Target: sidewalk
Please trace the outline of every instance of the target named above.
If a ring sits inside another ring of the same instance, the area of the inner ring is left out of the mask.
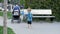
[[[39,23],[33,22],[32,24],[32,28],[30,29],[27,28],[27,23],[19,23],[21,24],[15,23],[11,23],[11,20],[8,20],[7,26],[12,28],[16,34],[60,34],[60,23],[55,22],[53,23],[48,23],[42,22],[44,23]],[[0,17],[0,25],[3,25],[3,18]]]

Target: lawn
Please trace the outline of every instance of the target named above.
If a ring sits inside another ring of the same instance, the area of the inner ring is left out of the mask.
[[[13,30],[10,28],[7,29],[7,34],[15,34]],[[4,27],[0,26],[0,34],[3,34],[3,28]]]
[[[7,12],[7,16],[9,19],[12,18],[12,13],[11,12]],[[1,10],[0,12],[0,16],[3,16],[3,12]]]

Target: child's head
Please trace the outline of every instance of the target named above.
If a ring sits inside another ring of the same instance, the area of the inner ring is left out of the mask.
[[[31,12],[31,8],[29,6],[27,10],[29,12]]]

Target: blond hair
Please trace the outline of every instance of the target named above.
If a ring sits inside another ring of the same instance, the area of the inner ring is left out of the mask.
[[[32,8],[28,7],[27,11],[31,11],[31,9]]]

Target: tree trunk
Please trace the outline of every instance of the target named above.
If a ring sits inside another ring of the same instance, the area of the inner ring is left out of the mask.
[[[3,18],[4,16],[3,24],[4,28],[3,26],[3,34],[7,34],[7,0],[4,0],[4,7]]]

